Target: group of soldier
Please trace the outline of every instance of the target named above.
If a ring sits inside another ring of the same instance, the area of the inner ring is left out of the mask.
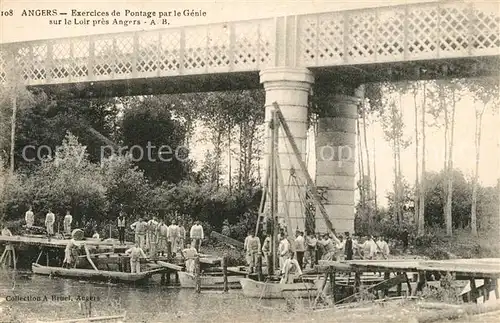
[[[337,261],[357,259],[387,259],[390,253],[389,246],[384,237],[380,236],[375,242],[375,236],[365,236],[361,243],[356,235],[352,237],[349,232],[345,232],[344,236],[340,235],[337,237],[334,233],[326,234],[307,234],[304,238],[304,232],[297,230],[295,234],[295,239],[291,238],[286,235],[285,230],[281,230],[278,239],[277,255],[279,258],[279,267],[283,277],[282,282],[289,282],[293,277],[302,275],[302,271],[308,263],[312,268],[317,265],[319,260],[332,260]],[[249,232],[244,244],[244,248],[246,253],[246,258],[251,274],[254,270],[257,262],[258,255],[262,255],[265,262],[269,264],[272,260],[271,237],[268,233],[261,246],[259,237],[255,236],[253,232]]]
[[[156,216],[148,221],[144,219],[140,218],[130,225],[130,229],[134,230],[135,238],[135,243],[142,249],[148,252],[151,257],[159,254],[163,255],[167,252],[171,252],[175,255],[178,251],[184,248],[186,240],[186,231],[182,222],[178,225],[175,219],[168,224],[163,220],[158,220]],[[191,227],[189,233],[189,237],[193,243],[197,251],[200,249],[202,240],[205,238],[203,228],[197,220]],[[120,243],[124,243],[125,219],[121,213],[118,220],[119,235]],[[178,217],[176,214],[174,218]]]
[[[169,225],[163,220],[159,220],[155,217],[148,221],[140,218],[129,226],[135,232],[135,245],[125,252],[130,256],[131,272],[134,273],[140,272],[140,258],[149,258],[167,254],[175,257],[179,252],[186,261],[186,269],[189,273],[194,270],[194,256],[199,253],[202,241],[205,237],[203,228],[197,220],[190,228],[189,236],[192,243],[185,249],[186,231],[181,221],[178,226],[176,220],[172,220]],[[125,222],[125,218],[122,213],[118,218],[119,237],[120,243],[124,243]],[[173,217],[177,217],[176,213]]]
[[[56,221],[55,215],[50,208],[49,208],[44,221],[45,226],[47,234],[50,237],[54,235],[54,225]],[[63,224],[64,234],[71,235],[71,227],[73,220],[73,218],[68,209],[63,219]],[[31,205],[25,215],[26,228],[30,229],[30,228],[34,227],[35,223],[35,216]]]
[[[174,219],[167,224],[165,220],[154,217],[148,220],[141,218],[131,224],[129,227],[134,233],[135,246],[125,252],[130,255],[132,272],[140,272],[140,258],[149,258],[167,254],[175,257],[179,251],[182,255],[183,250],[188,253],[198,253],[200,249],[202,241],[205,237],[203,228],[198,221],[194,222],[189,231],[189,237],[191,241],[188,248],[184,249],[186,242],[186,230],[182,222],[177,223],[176,218],[183,218],[182,215],[175,213],[169,216]],[[65,250],[65,258],[63,262],[63,267],[72,267],[75,263],[75,251],[84,244],[76,241],[72,234],[72,226],[73,218],[68,209],[63,219],[64,235],[71,236]],[[120,212],[117,221],[117,225],[119,240],[120,244],[125,244],[125,234],[127,230],[127,220],[123,212]],[[54,226],[56,222],[56,217],[49,207],[44,223],[48,238],[55,235]],[[31,205],[25,215],[26,228],[30,229],[35,226],[35,216]],[[94,227],[94,233],[93,238],[100,238]]]

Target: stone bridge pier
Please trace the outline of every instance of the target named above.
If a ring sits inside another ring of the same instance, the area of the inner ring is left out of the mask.
[[[306,161],[306,145],[309,121],[308,114],[309,101],[311,97],[318,106],[319,116],[316,137],[316,174],[310,174],[321,194],[324,207],[337,232],[354,231],[354,212],[355,162],[357,106],[360,101],[360,93],[352,86],[334,86],[327,80],[315,80],[315,75],[306,68],[279,67],[260,71],[260,80],[265,90],[265,115],[266,125],[270,120],[274,102],[278,103],[298,147],[302,159]],[[305,231],[305,203],[306,182],[291,146],[282,128],[280,128],[278,138],[278,154],[284,189],[278,191],[278,216],[281,222],[286,225],[289,235],[298,229]],[[327,232],[326,223],[318,209],[315,220],[315,232]],[[265,160],[267,161],[270,136],[269,130],[265,138]],[[289,221],[285,221],[285,201],[288,205]],[[295,170],[297,180],[291,174],[291,169]]]

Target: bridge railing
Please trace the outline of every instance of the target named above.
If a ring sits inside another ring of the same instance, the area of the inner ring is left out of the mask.
[[[155,30],[3,44],[0,48],[0,84],[11,82],[18,76],[25,85],[32,85],[98,81],[233,72],[256,71],[272,66],[293,66],[316,67],[338,65],[373,64],[388,62],[397,62],[500,55],[500,22],[498,3],[450,1],[292,16],[275,18]]]
[[[297,47],[299,66],[317,66],[376,63],[481,56],[498,55],[500,50],[500,27],[499,4],[491,2],[475,2],[449,1],[356,10],[298,16],[298,28],[299,32]]]
[[[4,45],[0,50],[0,83],[6,83],[11,75],[8,71],[15,68],[17,76],[27,85],[97,81],[199,74],[220,73],[238,71],[252,71],[261,69],[274,63],[275,43],[275,18],[258,20],[224,23],[147,31],[120,33],[14,43]]]

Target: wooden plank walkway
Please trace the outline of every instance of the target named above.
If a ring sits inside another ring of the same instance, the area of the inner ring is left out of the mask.
[[[48,247],[61,248],[65,248],[69,240],[69,239],[50,238],[50,241],[47,237],[43,236],[35,237],[37,236],[21,236],[15,235],[13,236],[0,236],[0,244],[6,244],[6,243],[23,245],[34,245]],[[115,249],[124,249],[129,248],[133,246],[133,242],[128,242],[124,245],[120,244],[117,240],[106,241],[106,240],[103,241],[95,239],[87,239],[85,240],[80,240],[87,245],[100,248],[101,247],[109,247]]]
[[[500,259],[492,258],[487,259],[459,259],[436,261],[438,260],[420,260],[416,259],[406,260],[399,259],[377,260],[360,260],[344,261],[340,262],[320,260],[318,265],[326,271],[334,270],[338,272],[367,272],[371,271],[386,272],[448,272],[466,276],[475,277],[500,278]]]

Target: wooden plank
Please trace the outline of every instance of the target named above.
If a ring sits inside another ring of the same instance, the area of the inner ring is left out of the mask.
[[[163,267],[165,267],[174,270],[178,271],[182,271],[183,269],[183,267],[170,263],[162,261],[155,262]]]
[[[52,247],[56,247],[65,248],[69,240],[67,239],[63,239],[51,238],[50,241],[45,237],[25,236],[13,235],[15,236],[0,236],[0,243],[9,243],[24,244],[45,246]],[[88,246],[106,247],[113,247],[117,249],[123,249],[132,247],[133,243],[129,242],[124,245],[120,245],[118,241],[103,241],[92,239],[87,239],[78,241],[84,241]]]
[[[221,234],[215,231],[212,231],[210,237],[211,235],[211,237],[223,242],[234,246],[243,249],[244,247],[244,243],[229,237]]]
[[[363,289],[358,292],[356,288],[356,293],[347,297],[343,299],[338,302],[344,302],[348,300],[350,300],[356,297],[362,292],[376,291],[381,290],[388,289],[396,285],[405,281],[406,277],[403,275],[398,275],[394,277],[377,284],[368,287]]]
[[[456,259],[452,261],[435,261],[413,260],[407,261],[399,259],[397,260],[358,260],[341,262],[320,260],[318,264],[322,267],[330,267],[334,268],[338,271],[344,270],[345,271],[387,271],[402,272],[400,271],[411,272],[425,271],[434,272],[449,272],[465,276],[496,278],[500,277],[500,266],[496,264],[498,260],[489,259],[475,263],[469,259],[465,260],[460,259]]]
[[[92,260],[90,256],[90,253],[88,248],[84,243],[83,247],[84,246],[85,251],[87,258],[87,259],[91,265],[94,269],[94,270],[99,271]]]
[[[199,260],[200,263],[205,264],[211,264],[209,265],[220,264],[222,262],[222,258],[218,257],[200,257]]]
[[[238,274],[245,275],[249,274],[247,267],[241,266],[239,267],[227,267],[227,270],[228,272]]]

